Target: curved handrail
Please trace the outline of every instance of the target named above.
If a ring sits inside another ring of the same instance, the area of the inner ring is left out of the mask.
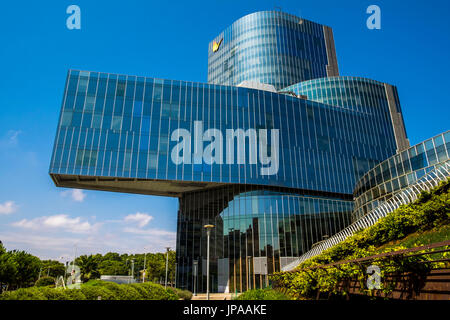
[[[411,203],[417,199],[421,192],[428,191],[436,186],[442,181],[450,177],[450,160],[442,164],[437,166],[431,171],[419,179],[413,184],[392,196],[393,197],[372,210],[367,214],[354,222],[334,235],[327,239],[322,241],[319,245],[313,247],[307,252],[294,261],[282,268],[282,271],[289,271],[293,269],[303,262],[317,255],[350,237],[358,230],[372,226],[381,218],[400,207],[401,205]]]

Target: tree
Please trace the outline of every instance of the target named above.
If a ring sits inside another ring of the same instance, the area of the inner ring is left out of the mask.
[[[4,288],[5,289],[7,290],[11,284],[15,282],[15,280],[17,273],[17,267],[16,263],[13,258],[12,254],[7,252],[3,252],[5,253],[0,254],[0,292],[2,292]]]
[[[92,279],[96,279],[100,277],[100,273],[98,269],[98,263],[95,257],[92,255],[86,256],[88,255],[84,255],[79,257],[75,260],[75,264],[79,266],[81,274],[81,279],[84,283]]]
[[[42,260],[42,266],[41,275],[46,276],[50,276],[56,278],[60,276],[64,276],[66,271],[65,265],[55,260]]]
[[[99,263],[99,271],[101,275],[126,275],[128,274],[128,270],[124,262],[123,261],[109,260],[104,260]]]
[[[11,256],[10,260],[11,259],[15,265],[17,271],[14,277],[9,284],[14,286],[18,288],[32,286],[38,278],[39,273],[41,265],[41,261],[36,257],[23,251],[18,251],[15,250],[8,252]]]
[[[153,254],[147,255],[147,263],[148,279],[152,281],[159,281],[160,279],[165,277],[165,254],[159,253],[155,253],[157,254]]]
[[[122,259],[120,255],[118,253],[108,252],[102,257],[102,261],[108,260],[120,262],[122,261]]]
[[[3,245],[2,241],[0,241],[0,256],[5,253],[6,253],[6,250],[4,246]]]

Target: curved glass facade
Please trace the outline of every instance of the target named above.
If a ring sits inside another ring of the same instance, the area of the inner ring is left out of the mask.
[[[338,74],[334,42],[331,29],[310,21],[280,11],[263,11],[246,15],[235,22],[221,33],[209,44],[208,55],[208,82],[217,84],[230,85],[237,85],[244,81],[250,81],[273,85],[276,89],[280,89],[301,81]]]
[[[388,84],[365,78],[343,76],[341,77],[330,77],[311,80],[298,83],[283,89],[280,91],[322,103],[368,114],[378,113],[382,113],[391,120],[391,125],[385,120],[380,124],[374,125],[387,125],[388,129],[394,132],[398,152],[410,147],[406,132],[398,94],[396,87]]]
[[[50,170],[54,174],[133,178],[150,180],[215,183],[233,183],[276,186],[341,194],[351,194],[355,183],[371,166],[395,154],[396,146],[393,131],[388,120],[388,111],[382,108],[371,113],[364,113],[335,107],[276,93],[245,88],[224,86],[72,70],[68,77],[56,142]],[[222,138],[221,159],[208,163],[202,156],[210,142],[201,140],[201,154],[198,160],[195,154],[195,133],[201,124],[201,136],[210,128],[218,129]],[[174,163],[172,155],[180,139],[174,132],[181,128],[190,133],[191,143],[190,153],[186,149],[186,161],[178,164]],[[255,135],[245,137],[241,142],[234,140],[234,150],[227,150],[225,139],[228,130],[240,128],[244,131],[255,130]],[[267,154],[272,157],[270,163],[262,164],[259,132],[263,129],[267,130]],[[238,163],[238,150],[244,155],[242,163]],[[227,156],[234,153],[233,163],[227,163]],[[263,168],[272,168],[273,174],[264,174]],[[278,130],[278,139],[271,133],[273,129]],[[254,153],[253,163],[249,153]]]
[[[390,198],[396,193],[404,189],[438,166],[450,160],[450,130],[435,137],[418,144],[388,159],[377,165],[365,174],[357,183],[354,192],[355,207],[354,212],[354,220],[363,216]]]
[[[331,77],[315,79],[294,84],[282,89],[281,92],[292,92],[299,96],[306,96],[308,100],[316,101],[327,104],[365,113],[372,113],[378,110],[388,110],[388,101],[385,89],[385,84],[374,80],[357,77],[342,76],[340,77]],[[397,91],[395,88],[395,96],[398,101]]]
[[[268,276],[304,253],[315,243],[337,232],[349,224],[353,206],[352,201],[316,195],[302,195],[282,188],[260,187],[245,185],[231,185],[210,190],[185,194],[180,199],[177,244],[177,269],[177,283],[182,283],[192,290],[196,281],[196,290],[206,291],[206,279],[201,276],[206,274],[206,235],[202,226],[212,223],[216,227],[212,230],[210,253],[213,258],[210,265],[213,281],[213,291],[224,292],[244,291],[248,289],[265,287],[268,283]]]

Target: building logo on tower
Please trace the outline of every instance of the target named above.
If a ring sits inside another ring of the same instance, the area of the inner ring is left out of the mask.
[[[218,51],[221,44],[223,40],[223,38],[218,42],[214,41],[213,44],[213,52],[217,52]]]

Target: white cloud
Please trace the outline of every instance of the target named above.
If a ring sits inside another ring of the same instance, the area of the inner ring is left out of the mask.
[[[157,251],[164,252],[166,247],[170,247],[173,249],[175,248],[176,238],[176,232],[166,230],[158,229],[147,229],[131,228],[127,227],[123,229],[124,234],[129,234],[129,238],[130,237],[135,239],[139,249],[140,250],[145,247],[150,248],[158,248]]]
[[[70,195],[72,199],[73,200],[79,202],[83,202],[86,197],[86,193],[84,193],[84,191],[80,189],[71,189],[73,190],[68,190],[61,192],[61,195],[65,197],[65,196]]]
[[[3,203],[0,203],[0,214],[9,214],[13,213],[17,210],[17,206],[14,201],[7,201]]]
[[[165,252],[167,246],[175,249],[176,237],[176,233],[168,231],[160,230],[153,235],[136,235],[117,230],[91,234],[87,236],[83,234],[71,234],[67,233],[57,234],[36,230],[22,229],[2,232],[1,239],[8,250],[24,250],[43,259],[58,259],[62,256],[71,258],[74,253],[75,244],[77,256],[85,254],[94,254],[99,253],[104,254],[108,252],[129,253],[160,252]]]
[[[145,229],[131,228],[127,227],[123,229],[124,232],[131,233],[138,235],[144,235],[162,237],[174,237],[176,236],[176,232],[169,231],[160,229],[149,229],[143,230]]]
[[[131,214],[126,216],[124,219],[125,222],[133,222],[138,224],[139,228],[142,228],[148,224],[153,218],[153,217],[145,213],[142,213],[138,212],[135,214]]]
[[[67,215],[63,214],[58,214],[60,215],[46,216],[36,218],[31,220],[25,219],[13,223],[13,226],[18,227],[35,230],[50,229],[57,230],[61,230],[73,233],[88,233],[96,231],[101,224],[92,224],[87,221],[82,221],[81,217],[71,218]]]

